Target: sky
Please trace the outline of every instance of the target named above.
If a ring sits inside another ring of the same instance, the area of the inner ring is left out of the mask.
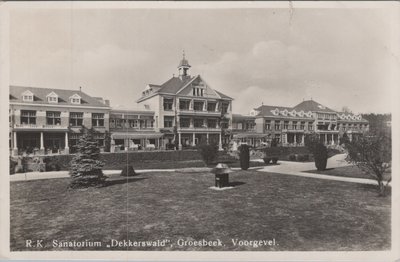
[[[390,76],[395,58],[391,50],[393,41],[390,37],[393,24],[384,9],[287,9],[260,8],[255,9],[17,9],[10,12],[10,84],[61,89],[80,89],[92,96],[101,96],[110,100],[113,107],[134,107],[143,89],[149,84],[161,84],[178,73],[177,68],[184,49],[191,66],[189,73],[193,75],[200,74],[211,87],[234,98],[233,112],[245,114],[259,105],[295,106],[304,100],[312,99],[332,109],[339,110],[346,106],[356,113],[385,113],[391,111],[390,101],[394,86]]]

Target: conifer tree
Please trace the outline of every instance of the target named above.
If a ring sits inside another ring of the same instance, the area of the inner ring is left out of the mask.
[[[102,168],[105,163],[99,160],[100,150],[96,140],[95,141],[94,136],[95,130],[83,127],[81,131],[82,131],[82,135],[79,139],[79,141],[76,146],[77,152],[71,161],[70,166],[70,175],[72,179],[70,186],[72,188],[78,188],[94,186],[99,186],[103,185],[106,177],[103,175]]]

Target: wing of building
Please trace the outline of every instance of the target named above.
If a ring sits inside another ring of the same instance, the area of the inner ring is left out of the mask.
[[[340,137],[346,132],[350,138],[369,130],[369,123],[359,115],[335,111],[313,100],[306,100],[293,107],[288,107],[263,105],[252,110],[249,115],[233,115],[233,139],[239,142],[258,146],[264,143],[271,143],[273,141],[284,146],[304,146],[304,139],[307,134],[314,132],[320,136],[321,142],[328,144],[338,144]]]

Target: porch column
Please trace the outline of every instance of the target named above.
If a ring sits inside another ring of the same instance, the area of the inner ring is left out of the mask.
[[[303,146],[305,142],[304,143],[304,139],[305,135],[303,133],[302,135],[301,142]]]
[[[68,132],[65,132],[65,146],[64,150],[65,154],[69,154],[69,145],[68,136]]]
[[[196,145],[195,142],[195,133],[193,133],[192,137],[193,135],[192,140],[192,145],[195,146]]]
[[[327,144],[327,134],[325,134],[324,138],[325,140],[324,141],[325,143],[323,144]]]
[[[18,149],[17,146],[17,132],[13,132],[13,149]]]
[[[206,137],[207,144],[209,144],[209,132],[208,134],[207,132]]]
[[[219,149],[217,150],[222,151],[223,150],[222,145],[222,135],[223,134],[219,133]]]
[[[298,143],[297,142],[297,134],[295,132],[294,137],[294,144]]]
[[[40,132],[40,149],[43,150],[44,149],[44,145],[43,132]]]
[[[178,149],[181,150],[182,148],[181,137],[181,133],[178,133]]]
[[[13,132],[13,147],[12,154],[13,156],[17,156],[18,154],[17,139],[17,132]]]

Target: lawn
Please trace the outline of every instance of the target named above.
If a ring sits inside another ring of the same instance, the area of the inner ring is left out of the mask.
[[[210,250],[217,251],[228,250],[281,251],[341,250],[345,251],[368,250],[386,250],[390,248],[390,216],[391,212],[390,197],[384,198],[378,197],[374,187],[358,184],[291,176],[250,170],[234,172],[229,176],[233,189],[218,191],[209,188],[214,185],[214,175],[205,172],[201,173],[166,172],[144,173],[129,179],[114,176],[107,187],[76,190],[68,190],[69,179],[57,179],[11,183],[11,250],[90,250],[95,249],[110,250],[106,246],[111,239],[122,240],[143,241],[170,240],[165,247],[119,247],[112,250]],[[52,248],[52,240],[81,241],[101,241],[102,247],[76,248]],[[178,240],[220,240],[223,246],[217,247],[178,246]],[[232,239],[245,240],[275,240],[275,245],[254,247],[233,245]],[[44,249],[27,248],[24,242],[29,239],[44,239]]]
[[[309,173],[314,173],[327,175],[345,177],[361,178],[368,179],[375,179],[371,176],[367,175],[360,170],[357,166],[353,165],[352,165],[347,166],[334,168],[329,168],[325,170],[321,171],[315,170],[303,171]],[[384,176],[385,180],[389,178],[391,174],[386,172]]]

